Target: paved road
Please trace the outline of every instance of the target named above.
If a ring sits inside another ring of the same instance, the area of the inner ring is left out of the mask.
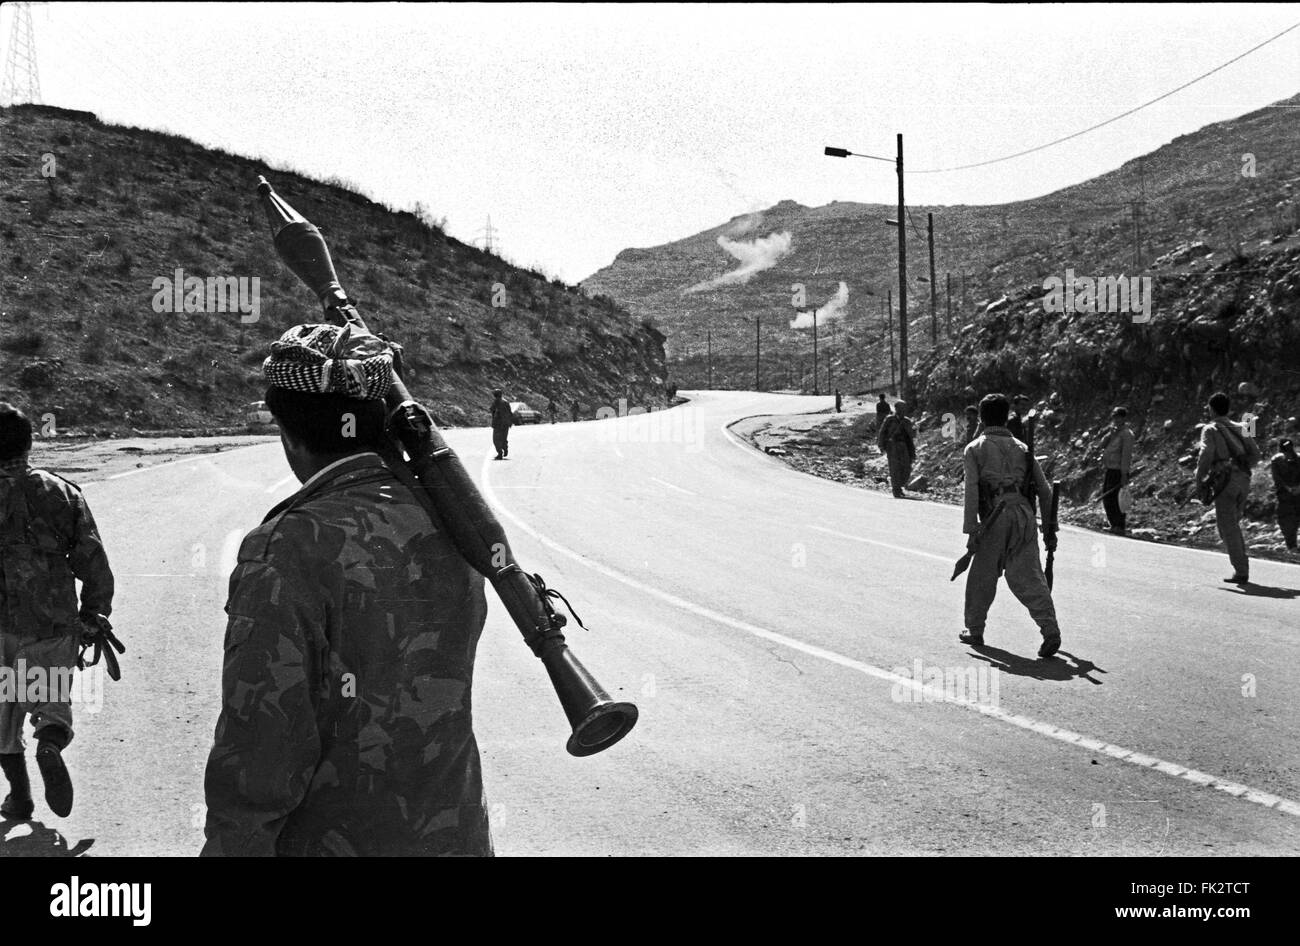
[[[994,606],[983,652],[959,645],[962,586],[947,579],[963,546],[958,509],[859,490],[797,474],[737,441],[724,427],[741,416],[823,409],[831,399],[700,391],[689,406],[651,415],[514,430],[510,460],[494,463],[486,430],[453,431],[450,439],[500,509],[521,562],[567,595],[592,630],[570,633],[575,651],[611,692],[639,703],[642,722],[624,742],[599,756],[574,760],[562,750],[568,729],[539,665],[494,601],[477,669],[476,717],[499,854],[652,854],[1243,854],[1300,852],[1300,687],[1296,672],[1300,568],[1257,561],[1251,595],[1221,583],[1225,557],[1066,529],[1057,561],[1062,660],[1036,661],[1037,631],[1005,588]],[[202,769],[216,717],[225,586],[239,537],[295,487],[276,443],[169,465],[86,486],[121,578],[116,620],[128,645],[122,684],[109,684],[100,713],[84,713],[69,758],[79,794],[72,818],[47,822],[89,853],[194,853],[202,843]],[[935,700],[934,675],[946,670],[949,699]],[[29,843],[48,843],[50,834],[38,826]]]

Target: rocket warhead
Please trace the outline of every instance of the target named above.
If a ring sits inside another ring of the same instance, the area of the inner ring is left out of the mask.
[[[259,176],[257,190],[270,226],[275,247],[282,260],[316,295],[326,310],[348,305],[347,295],[340,284],[327,246],[318,229],[278,195],[264,177]]]

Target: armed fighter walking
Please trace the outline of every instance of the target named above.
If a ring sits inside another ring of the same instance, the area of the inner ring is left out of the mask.
[[[905,498],[904,490],[911,479],[911,473],[916,456],[915,439],[915,425],[907,415],[908,405],[899,399],[893,406],[893,412],[885,416],[878,433],[878,447],[887,458],[892,491],[894,498]]]
[[[493,443],[497,453],[495,460],[502,460],[508,458],[508,437],[510,428],[514,422],[513,413],[509,402],[504,401],[502,389],[495,389],[493,393],[493,400],[489,407],[490,418],[493,435]]]
[[[73,786],[61,753],[74,736],[70,686],[82,643],[103,647],[112,636],[107,619],[112,610],[114,578],[91,511],[79,488],[56,475],[30,466],[28,457],[32,442],[32,426],[25,414],[6,403],[0,403],[0,668],[10,680],[30,681],[34,672],[46,682],[40,687],[0,688],[0,764],[10,787],[0,811],[5,818],[27,820],[34,812],[23,735],[24,721],[29,715],[37,741],[36,760],[45,788],[45,801],[56,816],[67,817],[73,807]],[[110,650],[108,663],[115,675],[115,659]],[[79,603],[75,582],[82,581]]]
[[[966,584],[964,617],[966,630],[958,636],[961,643],[983,646],[987,615],[996,593],[998,579],[1003,573],[1012,592],[1027,609],[1038,626],[1043,639],[1038,655],[1043,658],[1054,656],[1062,644],[1049,582],[1039,561],[1036,518],[1029,497],[1035,492],[1044,511],[1043,532],[1049,555],[1056,548],[1053,490],[1026,444],[1014,438],[1006,426],[1010,405],[1003,394],[987,394],[978,406],[984,432],[966,447],[964,453],[965,483],[964,522],[970,566]]]

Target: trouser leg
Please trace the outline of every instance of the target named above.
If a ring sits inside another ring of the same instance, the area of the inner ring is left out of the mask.
[[[1039,547],[1035,536],[1028,541],[1008,557],[1005,569],[1006,582],[1011,591],[1027,610],[1045,638],[1060,635],[1053,601],[1039,557]]]
[[[1002,559],[1006,538],[1006,532],[1004,520],[1000,517],[984,535],[972,559],[967,575],[965,594],[964,623],[968,631],[979,635],[983,634],[988,612],[996,596],[997,583],[1002,570]]]
[[[1293,550],[1297,549],[1297,533],[1300,528],[1300,506],[1279,499],[1277,509],[1277,519],[1287,548]]]
[[[21,754],[24,750],[22,735],[26,712],[19,704],[15,693],[0,701],[0,755]],[[16,691],[17,682],[16,678],[18,671],[15,665],[19,640],[13,635],[0,632],[0,670],[11,679]]]
[[[1235,575],[1246,577],[1249,573],[1249,564],[1244,541],[1240,526],[1240,521],[1245,509],[1247,490],[1242,478],[1234,475],[1215,501],[1216,509],[1216,523],[1219,535],[1223,541]]]
[[[892,491],[896,494],[903,492],[905,484],[903,462],[907,456],[905,448],[890,444],[887,449],[887,453],[891,486]]]
[[[1126,515],[1120,510],[1118,492],[1118,488],[1121,481],[1121,471],[1117,469],[1106,469],[1104,475],[1103,490],[1106,494],[1103,499],[1103,506],[1109,523],[1112,529],[1118,529],[1122,530],[1126,528]]]
[[[37,740],[50,738],[60,743],[60,748],[66,746],[73,736],[73,712],[71,698],[71,688],[78,648],[78,639],[69,635],[26,643],[21,651],[29,673],[33,667],[40,667],[44,680],[44,686],[38,690],[28,686],[28,701],[21,706],[30,717]]]
[[[504,431],[500,428],[493,428],[493,444],[495,449],[499,455],[503,455],[505,450],[505,438]]]

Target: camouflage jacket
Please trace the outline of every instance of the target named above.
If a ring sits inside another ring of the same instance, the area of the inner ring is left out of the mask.
[[[325,469],[272,511],[243,541],[230,585],[220,714],[205,776],[207,810],[205,855],[490,855],[492,850],[471,713],[471,690],[475,651],[487,612],[482,582],[407,489],[375,454],[355,455]]]
[[[30,467],[22,460],[0,465],[0,630],[27,640],[81,634],[80,616],[110,615],[115,581],[93,517],[79,488],[56,475]],[[82,581],[79,606],[75,582]]]

